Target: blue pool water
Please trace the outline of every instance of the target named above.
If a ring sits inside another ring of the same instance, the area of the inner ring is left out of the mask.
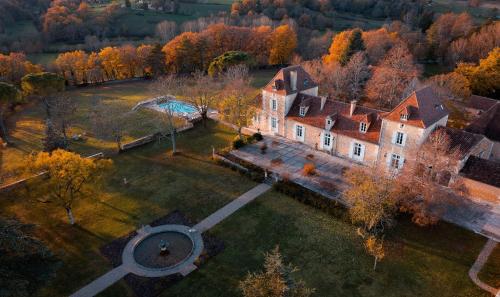
[[[197,111],[195,107],[187,103],[180,101],[179,101],[172,100],[165,103],[158,104],[159,107],[163,109],[171,109],[173,112],[182,114],[185,113],[189,114],[196,113]]]

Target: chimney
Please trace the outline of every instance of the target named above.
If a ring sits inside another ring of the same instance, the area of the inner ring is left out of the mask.
[[[297,89],[297,71],[295,70],[291,71],[290,72],[290,84],[292,91],[296,91]]]
[[[323,96],[321,98],[321,104],[320,111],[322,111],[326,102],[326,98],[327,97]]]
[[[357,100],[352,100],[350,104],[350,116],[352,116],[353,115],[356,108]]]

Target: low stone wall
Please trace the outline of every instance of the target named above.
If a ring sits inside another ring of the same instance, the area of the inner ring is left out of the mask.
[[[467,195],[476,198],[478,198],[493,202],[500,202],[500,188],[480,182],[475,180],[461,176],[456,179],[455,183],[457,183],[465,187],[466,191],[468,192]]]
[[[4,185],[0,186],[0,193],[6,193],[21,187],[27,184],[27,182],[31,181],[35,181],[36,179],[40,179],[44,178],[47,174],[49,172],[45,171],[44,171],[26,178],[18,180],[14,182]],[[87,158],[104,158],[104,153],[100,152],[86,157]]]
[[[122,145],[121,148],[122,151],[125,151],[141,146],[152,142],[160,137],[160,133],[155,133],[140,138],[127,143]],[[195,126],[191,123],[189,123],[184,126],[178,129],[177,128],[177,133],[179,133],[193,128]],[[167,134],[167,136],[169,135],[171,134]]]
[[[216,153],[216,154],[213,155],[214,159],[224,163],[231,167],[243,172],[248,172],[249,170],[245,167],[224,157]]]

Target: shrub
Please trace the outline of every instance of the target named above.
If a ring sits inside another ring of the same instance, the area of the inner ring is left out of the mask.
[[[271,165],[275,166],[279,165],[283,163],[283,160],[280,158],[276,158],[271,160]]]
[[[264,154],[266,153],[267,148],[267,144],[265,143],[263,143],[260,147],[261,153]]]
[[[308,176],[314,175],[315,173],[315,165],[312,163],[305,163],[303,167],[303,175]]]
[[[264,140],[263,139],[263,137],[261,133],[259,132],[257,132],[252,135],[255,140],[258,141]]]
[[[324,211],[329,214],[341,219],[345,221],[350,221],[348,214],[345,210],[346,210],[340,203],[336,201],[322,196],[314,192],[292,182],[284,179],[284,180],[278,182],[273,185],[273,188],[277,191],[289,196],[298,201],[305,204]]]
[[[234,140],[233,141],[232,145],[233,149],[238,149],[242,147],[246,144],[244,140],[239,138],[238,138]]]

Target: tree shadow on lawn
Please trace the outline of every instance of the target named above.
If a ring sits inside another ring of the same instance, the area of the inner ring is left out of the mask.
[[[418,226],[411,222],[410,216],[401,216],[398,220],[398,222],[394,229],[389,231],[386,238],[394,244],[393,248],[401,246],[405,249],[409,248],[419,252],[444,259],[461,265],[468,266],[472,265],[486,240],[480,236],[462,228],[446,222],[441,221],[436,225],[424,227]],[[397,250],[396,254],[406,254]]]

